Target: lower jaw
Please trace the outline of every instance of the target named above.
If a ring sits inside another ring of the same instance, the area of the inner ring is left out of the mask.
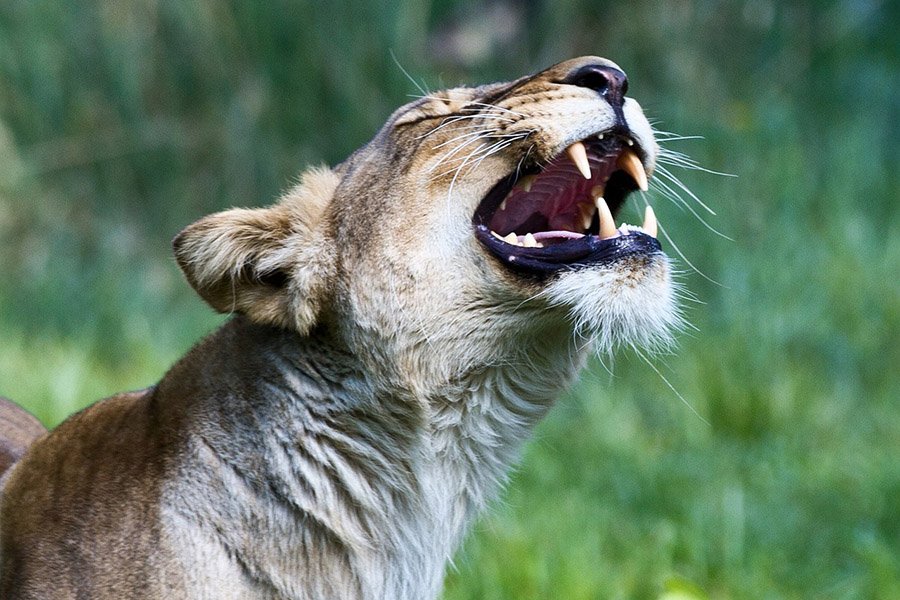
[[[636,255],[650,255],[662,252],[659,241],[639,228],[627,226],[620,227],[613,236],[602,238],[598,235],[567,232],[564,236],[555,237],[554,243],[543,246],[526,247],[510,244],[496,238],[485,225],[476,225],[476,236],[496,258],[513,270],[540,275],[566,270],[572,270],[614,263],[624,258]],[[542,237],[551,237],[558,232],[541,232]],[[566,238],[562,241],[555,241],[561,237]]]

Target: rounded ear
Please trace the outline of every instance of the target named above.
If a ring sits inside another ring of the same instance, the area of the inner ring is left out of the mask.
[[[303,175],[301,182],[272,207],[257,209],[233,209],[208,216],[189,226],[177,235],[173,243],[176,260],[191,285],[206,302],[219,312],[244,314],[256,322],[296,329],[304,334],[313,326],[328,295],[335,257],[324,215],[338,182],[337,176],[328,169],[314,169]]]

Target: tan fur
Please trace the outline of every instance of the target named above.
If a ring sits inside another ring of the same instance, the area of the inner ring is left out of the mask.
[[[657,146],[637,102],[627,99],[618,118],[607,101],[593,90],[559,83],[586,64],[613,65],[598,57],[582,57],[512,82],[440,92],[399,109],[372,141],[334,169],[308,170],[297,187],[269,208],[231,210],[203,218],[175,238],[175,255],[190,284],[215,310],[236,315],[182,359],[153,388],[106,399],[81,412],[38,441],[10,470],[0,496],[0,596],[6,599],[250,598],[423,600],[438,596],[446,563],[478,511],[496,494],[530,430],[575,378],[594,342],[607,351],[621,343],[652,346],[666,340],[675,316],[668,261],[658,252],[540,278],[518,275],[488,253],[473,234],[472,217],[481,199],[527,155],[544,163],[573,142],[623,123],[646,154],[644,168],[652,172]],[[32,430],[11,443],[19,448],[36,434]]]
[[[318,241],[324,239],[323,217],[327,203],[338,184],[338,178],[328,169],[312,169],[303,176],[300,184],[289,192],[278,205],[265,210],[235,209],[206,217],[179,233],[174,242],[176,258],[192,285],[209,304],[221,312],[241,312],[262,323],[294,328],[305,333],[313,323],[324,299],[333,267],[333,258],[328,249],[319,246]],[[274,274],[280,279],[274,284],[267,284]],[[282,279],[289,279],[290,286],[280,285]]]

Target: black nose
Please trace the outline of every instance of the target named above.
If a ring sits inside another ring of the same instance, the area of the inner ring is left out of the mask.
[[[593,89],[606,98],[611,104],[621,106],[628,88],[628,82],[625,73],[613,67],[596,64],[590,64],[578,68],[573,71],[564,79],[562,83]]]

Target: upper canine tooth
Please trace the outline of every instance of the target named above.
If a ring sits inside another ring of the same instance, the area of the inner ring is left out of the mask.
[[[614,237],[617,233],[617,229],[609,208],[604,198],[599,196],[596,200],[597,206],[599,213],[599,223],[600,227],[599,232],[599,237],[604,239]]]
[[[658,236],[658,223],[654,212],[651,206],[647,204],[645,211],[644,220],[642,228],[647,234],[655,238]]]
[[[641,191],[648,191],[648,182],[645,170],[640,160],[633,150],[629,149],[625,149],[619,157],[616,165],[630,175],[635,181]]]
[[[575,142],[569,146],[566,150],[569,157],[576,166],[585,179],[591,179],[591,172],[584,144],[580,142]]]

